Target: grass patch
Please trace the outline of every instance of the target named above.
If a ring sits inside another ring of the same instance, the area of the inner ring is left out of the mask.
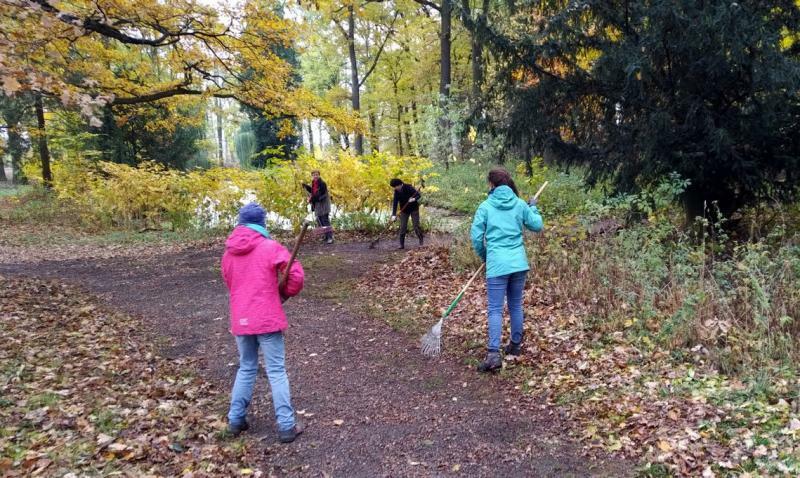
[[[345,260],[342,256],[326,254],[313,254],[305,255],[299,254],[298,259],[302,264],[304,269],[310,270],[323,269],[336,269],[341,267],[345,264]],[[342,288],[350,285],[347,280],[335,282],[323,290],[318,293],[323,294],[329,294],[333,296],[329,298],[340,298],[344,292]]]
[[[98,430],[107,434],[113,434],[121,429],[124,424],[121,419],[112,412],[106,409],[99,409],[89,417],[91,421],[93,421]]]
[[[425,390],[430,391],[434,391],[439,390],[443,388],[445,384],[445,380],[441,377],[437,376],[433,376],[423,381],[422,385]]]
[[[42,392],[44,393],[37,394],[30,397],[27,402],[28,409],[35,409],[37,408],[53,406],[57,404],[60,398],[57,394],[50,392]]]
[[[550,183],[539,199],[539,205],[545,219],[545,223],[556,218],[581,212],[589,201],[600,201],[604,196],[600,187],[588,188],[583,181],[583,172],[575,168],[570,172],[553,169],[543,164],[541,160],[533,161],[531,175],[526,175],[524,165],[520,163],[511,163],[504,165],[513,175],[521,197],[526,199],[534,194],[546,180]],[[468,162],[451,163],[449,170],[445,170],[443,165],[435,164],[434,171],[437,175],[430,182],[439,189],[428,193],[422,201],[430,205],[472,215],[480,204],[486,199],[489,188],[486,178],[488,171],[497,165]]]
[[[439,190],[428,192],[423,191],[424,197],[423,202],[436,207],[452,210],[467,214],[473,214],[478,206],[486,197],[488,189],[486,182],[486,175],[491,166],[468,162],[450,163],[449,169],[445,170],[444,166],[438,163],[434,166],[434,172],[439,175],[431,180],[432,185],[436,186]]]
[[[9,189],[0,189],[3,193],[0,197],[0,220],[7,223],[16,224],[55,224],[75,226],[82,223],[76,210],[65,203],[58,201],[52,192],[42,187],[32,186],[26,186]]]
[[[35,187],[28,185],[20,185],[6,186],[0,185],[0,199],[16,197],[23,195],[31,191]]]
[[[0,222],[4,222],[4,234],[0,244],[14,246],[56,246],[68,244],[74,246],[142,245],[155,244],[168,244],[206,240],[224,236],[230,230],[218,228],[187,229],[175,231],[170,229],[170,224],[164,224],[164,229],[147,229],[99,227],[97,223],[87,222],[69,202],[58,200],[52,192],[37,186],[23,186],[14,188],[0,188]]]

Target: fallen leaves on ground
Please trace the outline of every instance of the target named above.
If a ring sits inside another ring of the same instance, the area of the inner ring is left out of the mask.
[[[252,462],[246,441],[224,439],[225,424],[219,413],[224,399],[210,384],[194,376],[191,363],[185,360],[169,360],[159,357],[141,329],[141,323],[131,317],[107,311],[75,288],[38,280],[7,280],[0,277],[0,408],[0,476],[74,476],[119,474],[125,476],[237,476],[244,473],[245,463]]]
[[[186,231],[182,232],[121,230],[114,232],[90,233],[64,228],[54,232],[41,227],[24,224],[10,224],[4,227],[4,234],[0,239],[0,264],[39,263],[45,261],[59,261],[89,259],[108,259],[120,257],[129,257],[136,258],[169,254],[176,254],[187,250],[214,247],[222,250],[225,238],[230,230]],[[391,242],[395,236],[394,229],[387,229],[377,234],[363,231],[335,231],[334,235],[337,242],[351,243],[376,242]],[[297,236],[290,231],[272,231],[272,237],[291,249]],[[308,231],[303,242],[304,247],[322,243],[323,235],[319,228],[315,227]]]
[[[583,442],[587,453],[612,452],[641,460],[648,474],[668,473],[689,476],[798,476],[800,472],[800,416],[798,410],[800,383],[793,375],[772,384],[781,399],[757,394],[757,384],[749,384],[719,374],[707,365],[707,353],[701,346],[687,351],[678,359],[645,336],[620,332],[602,333],[587,326],[580,309],[573,304],[553,303],[548,297],[546,281],[531,273],[524,296],[526,340],[522,359],[507,363],[503,373],[520,391],[546,397],[549,405],[560,408],[575,424],[573,433]],[[405,324],[410,331],[424,330],[434,324],[468,279],[470,271],[454,272],[447,248],[428,248],[410,252],[399,262],[382,266],[359,283],[360,298],[391,323]],[[474,363],[483,356],[486,337],[486,292],[484,283],[476,282],[443,326],[443,346],[446,353],[468,357]]]
[[[189,249],[204,248],[213,246],[222,247],[223,235],[206,234],[174,233],[167,231],[121,231],[92,234],[65,228],[54,231],[44,227],[21,224],[10,224],[4,227],[4,233],[0,241],[0,264],[38,263],[48,261],[91,259],[108,259],[118,257],[137,257],[176,253]]]

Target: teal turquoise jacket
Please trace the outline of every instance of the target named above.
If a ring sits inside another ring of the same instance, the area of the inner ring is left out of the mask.
[[[543,220],[536,206],[530,206],[523,200],[517,197],[509,186],[499,186],[492,191],[489,196],[477,209],[471,228],[471,239],[474,250],[486,263],[486,277],[489,278],[529,270],[529,266],[523,242],[523,227],[536,232],[543,230]]]

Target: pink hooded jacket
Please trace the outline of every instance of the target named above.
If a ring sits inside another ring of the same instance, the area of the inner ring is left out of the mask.
[[[222,274],[230,293],[231,331],[233,335],[253,335],[276,332],[285,330],[288,324],[278,289],[278,279],[290,258],[290,252],[278,242],[266,238],[259,233],[245,226],[237,226],[226,241],[226,248],[222,260]],[[304,272],[300,262],[294,261],[283,291],[284,296],[289,297],[297,295],[303,289],[304,279]]]

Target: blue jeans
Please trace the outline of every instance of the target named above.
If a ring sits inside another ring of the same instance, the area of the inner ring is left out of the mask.
[[[523,323],[524,317],[522,303],[524,286],[526,281],[527,271],[522,271],[487,279],[488,309],[488,351],[499,351],[501,342],[503,319],[503,308],[506,297],[507,299],[510,317],[511,340],[517,343],[521,342],[523,335]]]
[[[242,424],[245,420],[248,406],[252,398],[253,389],[258,371],[258,352],[260,347],[263,354],[265,366],[272,393],[272,398],[279,430],[287,430],[293,428],[295,424],[294,411],[291,404],[290,388],[285,366],[285,353],[283,332],[266,334],[235,336],[239,352],[239,366],[232,392],[230,408],[228,415],[229,423],[235,425]]]

